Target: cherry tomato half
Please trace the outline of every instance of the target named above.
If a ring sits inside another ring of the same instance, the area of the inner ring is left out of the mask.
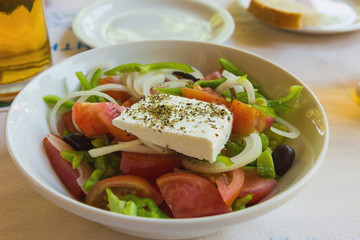
[[[119,198],[128,194],[133,194],[139,197],[144,198],[149,198],[153,200],[159,206],[163,201],[163,199],[158,191],[153,184],[142,178],[137,176],[129,175],[118,175],[113,177],[104,179],[96,183],[90,190],[87,195],[86,199],[86,203],[92,206],[100,208],[105,209],[107,208],[105,199],[106,193],[105,189],[110,188],[114,194],[118,196]]]
[[[231,209],[225,204],[216,187],[209,181],[199,176],[188,173],[179,172],[177,173],[169,173],[162,176],[156,180],[158,186],[162,196],[172,211],[175,218],[186,218],[208,216],[221,214],[231,212]]]

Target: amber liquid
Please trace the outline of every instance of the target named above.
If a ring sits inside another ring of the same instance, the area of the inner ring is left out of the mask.
[[[42,5],[42,0],[34,0],[31,10],[23,5],[18,6],[15,10],[10,13],[0,11],[0,101],[10,97],[16,92],[20,89],[12,88],[7,92],[7,88],[21,82],[27,81],[40,72],[47,68],[51,63],[51,55],[45,20]],[[13,0],[8,0],[9,2],[13,2]]]

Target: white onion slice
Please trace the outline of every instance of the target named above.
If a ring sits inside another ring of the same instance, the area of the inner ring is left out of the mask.
[[[292,139],[293,139],[297,138],[300,134],[300,131],[294,126],[285,120],[281,118],[277,117],[279,118],[275,118],[274,121],[285,126],[288,130],[288,132],[280,130],[274,127],[270,127],[270,130],[275,133],[282,136]]]
[[[226,79],[226,81],[225,81],[216,88],[216,91],[221,94],[222,94],[229,89],[236,86],[240,85],[244,87],[246,91],[248,96],[248,100],[249,104],[253,104],[255,101],[255,92],[253,86],[249,80],[245,78],[243,82],[241,83],[238,82],[238,81],[241,77],[242,76],[237,76],[231,73],[226,70],[225,69],[222,73],[222,74]]]
[[[165,81],[165,77],[164,74],[157,74],[147,79],[143,84],[143,92],[144,96],[149,96],[151,95],[150,90],[154,87],[159,85]]]
[[[124,91],[130,94],[128,88],[120,84],[105,84],[96,87],[92,89],[91,90],[91,91],[95,91],[99,92],[112,90],[119,91]],[[86,101],[86,100],[89,96],[86,95],[81,97],[76,101],[78,102],[82,102]]]
[[[247,78],[246,80],[242,85],[245,89],[247,93],[248,99],[249,104],[253,104],[255,101],[255,92],[253,86],[249,80]]]
[[[95,148],[88,151],[91,157],[97,157],[101,156],[114,152],[118,151],[122,151],[130,147],[131,147],[143,144],[142,143],[140,140],[133,140],[135,141],[124,142],[120,142],[116,144],[98,148]]]
[[[138,74],[134,73],[130,74],[128,74],[126,78],[126,85],[128,88],[132,96],[134,96],[135,98],[139,98],[142,97],[138,94],[136,92],[134,88],[134,81],[138,76]]]
[[[179,79],[171,73],[164,73],[165,79],[169,81],[176,81]]]
[[[135,80],[133,82],[134,89],[136,93],[137,94],[141,96],[145,95],[144,94],[143,90],[143,86],[145,82],[146,81],[150,78],[156,74],[155,70],[145,74],[141,74],[135,78]]]
[[[158,153],[168,154],[173,152],[169,150],[162,147],[156,145],[144,139],[139,139],[144,145],[150,148]]]
[[[239,85],[237,85],[232,88],[234,89],[236,93],[243,92],[245,91],[244,87]]]
[[[226,77],[226,80],[218,86],[215,90],[217,92],[221,94],[222,94],[229,89],[235,86],[237,86],[239,85],[238,82],[239,77],[235,77],[237,76],[229,78]]]
[[[193,67],[191,68],[195,71],[188,74],[190,74],[196,78],[199,79],[203,79],[204,77],[202,73],[202,72],[197,69]]]
[[[125,142],[120,142],[116,144],[103,147],[99,148],[92,149],[88,151],[91,157],[97,157],[105,155],[111,153],[119,151],[123,151],[140,153],[155,154],[166,154],[169,152],[162,152],[160,153],[147,146],[143,145],[141,141],[139,140],[133,140],[135,141]]]
[[[56,135],[60,136],[63,134],[59,134],[57,127],[56,120],[56,115],[58,110],[62,104],[68,100],[69,100],[76,97],[87,96],[89,97],[93,95],[105,98],[106,99],[113,103],[118,105],[118,104],[113,98],[106,94],[101,92],[93,91],[89,90],[91,91],[80,91],[74,92],[64,97],[57,102],[53,108],[51,112],[50,117],[49,119],[51,132]]]
[[[88,193],[84,190],[83,186],[86,180],[88,180],[90,176],[93,171],[93,170],[90,165],[86,162],[82,161],[78,167],[75,169],[77,169],[79,173],[79,177],[76,180],[79,185],[85,194],[86,193]]]
[[[244,138],[246,145],[245,149],[239,154],[231,158],[230,158],[233,163],[231,166],[227,167],[221,162],[209,163],[210,162],[189,158],[185,158],[182,160],[182,164],[184,167],[193,171],[204,173],[218,173],[233,170],[244,166],[250,163],[255,160],[261,155],[262,151],[262,146],[261,139],[258,133],[254,132]]]

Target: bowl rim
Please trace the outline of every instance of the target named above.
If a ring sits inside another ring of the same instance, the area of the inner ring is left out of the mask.
[[[148,41],[129,42],[92,49],[72,56],[51,67],[38,75],[27,85],[24,88],[13,101],[14,104],[32,84],[35,84],[38,79],[52,71],[52,69],[60,66],[75,59],[80,55],[94,54],[108,48],[113,48],[136,44],[157,44],[166,42],[174,44],[179,43],[206,45],[221,48],[225,48],[246,53],[265,61],[282,70],[289,74],[307,89],[321,111],[322,118],[324,125],[324,139],[320,153],[314,164],[309,171],[290,188],[278,195],[270,198],[265,201],[240,211],[211,216],[194,218],[162,219],[145,218],[130,216],[114,213],[93,207],[86,204],[47,187],[46,185],[38,181],[36,177],[33,177],[31,173],[26,171],[19,161],[17,160],[11,144],[9,140],[10,133],[9,120],[15,110],[12,103],[7,114],[5,124],[5,141],[12,160],[22,175],[39,194],[64,209],[72,213],[83,217],[89,220],[104,224],[102,221],[106,218],[108,223],[112,220],[114,224],[106,224],[116,227],[116,223],[123,220],[127,229],[139,230],[134,224],[134,228],[127,226],[136,223],[152,224],[153,223],[166,227],[163,232],[170,232],[180,226],[184,227],[196,224],[198,229],[206,229],[209,223],[216,221],[217,225],[224,227],[228,226],[252,219],[274,210],[287,202],[296,196],[318,169],[323,161],[328,147],[329,137],[329,130],[328,121],[324,110],[320,102],[310,88],[302,81],[290,72],[270,60],[249,51],[235,47],[227,46],[215,43],[183,40],[154,40]],[[245,220],[235,221],[233,220],[239,220],[240,216],[244,216]],[[77,212],[70,211],[75,205]]]

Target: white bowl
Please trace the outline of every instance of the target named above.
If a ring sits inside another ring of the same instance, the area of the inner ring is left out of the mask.
[[[175,239],[195,237],[211,233],[222,229],[263,215],[283,205],[297,194],[318,168],[325,154],[328,143],[328,125],[324,111],[319,102],[309,88],[305,86],[301,96],[300,102],[295,110],[283,117],[295,125],[301,132],[301,137],[291,141],[290,145],[296,150],[296,157],[294,165],[279,181],[267,200],[241,211],[220,215],[208,217],[184,219],[153,219],[127,216],[106,211],[89,206],[74,199],[64,187],[53,170],[42,146],[42,140],[49,132],[49,125],[48,121],[49,109],[42,99],[43,95],[52,94],[63,96],[69,91],[73,91],[78,83],[74,73],[78,71],[87,72],[95,66],[108,61],[112,61],[114,65],[133,62],[146,63],[165,61],[175,61],[189,64],[199,69],[205,74],[219,68],[218,58],[222,57],[227,59],[239,67],[260,84],[262,92],[272,99],[276,99],[286,95],[286,90],[292,85],[305,85],[301,81],[287,71],[268,60],[248,52],[234,48],[209,43],[169,40],[127,43],[103,48],[95,49],[73,56],[43,72],[34,79],[21,91],[12,104],[9,110],[6,123],[6,137],[9,150],[18,169],[35,190],[55,204],[75,214],[96,222],[123,233],[140,237],[156,239]]]

